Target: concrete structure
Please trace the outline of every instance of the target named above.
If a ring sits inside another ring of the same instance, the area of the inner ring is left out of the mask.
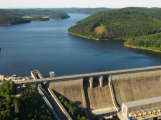
[[[44,94],[39,86],[38,85],[37,89],[43,99],[46,103],[49,108],[56,119],[56,120],[60,120],[59,116],[58,116],[50,103]]]
[[[103,76],[99,76],[99,81],[100,87],[103,87]]]
[[[57,97],[53,91],[52,91],[49,87],[48,90],[53,98],[56,102],[59,107],[63,112],[66,117],[67,120],[72,120],[71,116],[70,116],[66,110]]]
[[[83,79],[77,79],[79,80],[66,81],[62,82],[50,83],[49,88],[53,90],[57,96],[63,95],[65,99],[70,100],[72,100],[74,103],[75,104],[79,107],[81,108],[85,108],[86,110],[87,104],[86,106],[86,102],[83,86]]]
[[[4,75],[0,75],[0,81],[3,81],[4,77]]]
[[[161,108],[160,109],[161,105],[161,95],[160,97],[156,97],[145,99],[134,101],[123,103],[122,104],[122,112],[124,116],[129,116],[129,114],[134,118],[138,117],[142,117],[140,116],[144,117],[152,114],[159,113]]]
[[[151,71],[161,70],[161,66],[154,66],[152,67],[139,68],[131,69],[120,70],[110,71],[100,72],[92,73],[82,74],[70,75],[66,76],[62,76],[51,78],[44,78],[33,80],[18,81],[16,82],[17,84],[24,83],[31,83],[40,82],[38,83],[45,82],[49,82],[47,83],[54,82],[67,81],[69,80],[78,79],[90,77],[101,76],[106,76],[118,74],[132,73],[136,72]]]
[[[91,90],[93,87],[93,77],[90,77],[89,80]]]
[[[42,79],[43,77],[39,71],[37,70],[33,70],[32,72],[31,70],[31,75],[33,79]]]
[[[96,117],[107,117],[114,114],[118,112],[118,116],[122,119],[128,119],[129,114],[136,113],[144,109],[148,106],[148,110],[153,109],[157,109],[161,107],[159,102],[154,101],[154,99],[161,97],[161,66],[156,66],[152,67],[140,68],[123,70],[111,71],[101,72],[85,74],[73,75],[56,77],[52,78],[45,78],[34,80],[19,81],[16,83],[32,83],[47,82],[47,83],[54,93],[58,95],[58,96],[62,94],[68,100],[72,100],[76,106],[80,108],[85,109],[87,114],[88,114],[92,120]],[[151,118],[161,116],[159,111],[156,116],[154,113]],[[148,101],[153,100],[153,101],[145,104],[143,101],[145,100]],[[125,114],[124,113],[123,106],[125,106],[127,110]],[[135,102],[135,106],[131,106],[128,104],[133,104]],[[139,117],[134,118],[137,119],[144,119]],[[149,118],[151,117],[146,116],[145,117]],[[140,104],[136,104],[138,102]],[[151,107],[149,107],[150,103]]]
[[[147,118],[152,116],[148,116],[150,113],[151,115],[154,110],[159,112],[158,113],[157,115],[161,112],[157,110],[160,109],[161,105],[160,103],[161,93],[161,70],[155,70],[151,71],[137,72],[127,74],[123,74],[113,75],[110,76],[116,100],[117,105],[121,108],[122,105],[122,110],[121,112],[122,116],[126,119],[128,119],[129,116],[135,117],[137,119],[141,119],[141,117],[143,117]],[[156,117],[155,114],[153,117]]]

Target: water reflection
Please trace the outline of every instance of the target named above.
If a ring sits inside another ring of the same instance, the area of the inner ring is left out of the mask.
[[[148,56],[159,58],[161,59],[161,53],[159,52],[157,52],[149,50],[141,49],[131,48],[127,48],[128,50],[134,52],[135,53],[144,54]]]

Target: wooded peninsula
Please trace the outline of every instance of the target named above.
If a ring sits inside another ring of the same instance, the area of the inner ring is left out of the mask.
[[[131,47],[133,46],[141,48],[141,47],[161,51],[161,9],[159,8],[136,8],[130,7],[132,8],[126,8],[109,11],[105,11],[93,14],[90,16],[81,21],[79,21],[73,26],[68,29],[68,33],[71,34],[78,36],[96,40],[106,40],[117,39],[126,40],[125,45]]]
[[[15,10],[17,9],[9,10],[11,9],[4,10],[6,9],[1,9],[0,12],[0,25],[12,25],[26,23],[30,23],[32,21],[44,21],[52,19],[66,19],[70,17],[66,12],[62,12],[53,10],[46,10],[26,9],[28,10],[19,9]]]

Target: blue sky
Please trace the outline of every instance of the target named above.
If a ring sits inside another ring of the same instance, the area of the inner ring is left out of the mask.
[[[100,7],[115,8],[132,7],[160,7],[161,9],[161,1],[159,0],[0,0],[0,8],[57,8],[68,7],[72,7],[91,8]]]

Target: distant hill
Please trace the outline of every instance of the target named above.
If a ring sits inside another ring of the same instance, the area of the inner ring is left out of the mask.
[[[16,24],[27,23],[31,21],[44,21],[49,20],[49,15],[51,19],[64,19],[69,18],[69,15],[68,14],[64,12],[60,12],[55,10],[45,10],[29,9],[0,9],[0,25],[11,25]]]
[[[13,25],[17,24],[28,23],[32,21],[30,20],[22,19],[22,18],[15,16],[7,14],[0,14],[0,25]]]
[[[0,9],[0,13],[6,14],[10,14],[16,16],[22,17],[23,16],[27,16],[36,17],[49,16],[56,13],[60,12],[61,11],[46,9],[39,9],[41,10],[37,9]],[[60,13],[64,13],[66,12],[62,12]]]
[[[65,19],[71,17],[69,15],[61,12],[58,12],[49,16],[50,19]]]
[[[69,13],[74,13],[87,14],[91,14],[103,11],[112,10],[119,9],[117,8],[54,8],[55,10],[60,11],[66,12]]]

